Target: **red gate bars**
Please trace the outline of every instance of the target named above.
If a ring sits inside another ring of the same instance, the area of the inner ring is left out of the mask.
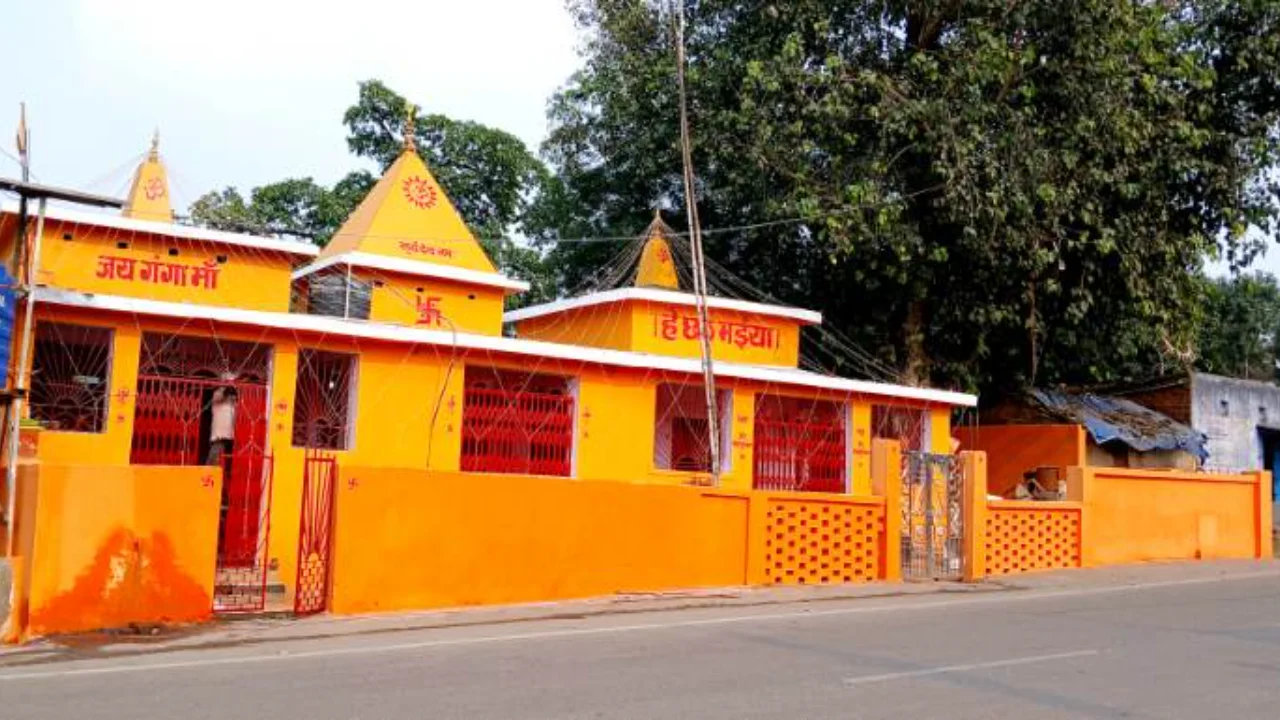
[[[295,615],[301,616],[319,613],[327,609],[329,597],[333,523],[334,494],[338,470],[336,457],[308,453],[304,461],[304,475],[297,564],[297,579],[294,608]]]
[[[753,485],[754,489],[812,492],[845,493],[847,486],[847,448],[844,416],[840,406],[815,403],[806,408],[793,401],[788,403],[769,398],[769,403],[758,403],[754,424],[753,463]]]
[[[464,391],[461,469],[465,471],[567,476],[571,474],[574,413],[574,400],[570,395],[526,390],[518,391],[495,388],[467,387]]]
[[[220,613],[260,612],[265,609],[270,531],[271,492],[274,468],[273,457],[251,453],[240,453],[224,459],[223,517],[221,522],[214,592],[214,611]]]

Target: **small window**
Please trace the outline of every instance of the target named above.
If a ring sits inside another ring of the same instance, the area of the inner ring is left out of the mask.
[[[468,367],[465,373],[464,388],[461,467],[463,471],[561,476],[570,476],[572,471],[575,404],[569,380],[558,376],[483,368]]]
[[[30,390],[30,410],[32,418],[41,422],[48,430],[97,433],[104,431],[106,416],[112,341],[112,333],[110,329],[44,322],[40,322],[36,328]]]
[[[298,369],[294,403],[293,446],[317,449],[345,450],[351,447],[351,409],[354,403],[356,356],[318,350],[304,349],[299,352]]]
[[[654,467],[658,469],[710,473],[711,461],[706,393],[702,385],[661,384],[657,388],[656,397],[654,437]],[[722,472],[729,470],[728,439],[731,431],[729,420],[732,392],[727,390],[718,392],[717,414]]]
[[[872,409],[872,438],[896,440],[903,451],[928,451],[930,444],[928,434],[929,416],[927,412],[919,409],[875,405]]]
[[[753,452],[754,457],[753,487],[757,489],[811,492],[844,493],[847,489],[847,437],[846,407],[844,403],[761,394],[756,399]]]
[[[371,285],[357,277],[350,277],[350,284],[345,273],[325,272],[309,276],[307,284],[307,306],[309,314],[348,318],[349,319],[368,320],[370,316],[372,289]]]

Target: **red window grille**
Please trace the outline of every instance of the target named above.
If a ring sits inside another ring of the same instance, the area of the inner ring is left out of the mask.
[[[356,359],[353,355],[305,349],[299,352],[298,373],[295,392],[292,441],[294,446],[317,449],[346,450],[350,444],[351,405]]]
[[[461,465],[462,471],[563,476],[571,475],[574,415],[574,400],[564,379],[548,376],[468,369],[464,391]]]
[[[41,422],[50,430],[101,433],[105,427],[112,334],[110,329],[45,322],[40,322],[34,334],[34,351],[30,387],[30,412],[32,418]]]
[[[843,404],[766,395],[758,395],[754,425],[754,444],[753,487],[757,489],[809,492],[845,493],[846,489],[847,462],[845,413]]]
[[[215,391],[220,388],[234,388],[237,396],[233,453],[245,456],[262,456],[266,453],[267,417],[267,380],[270,362],[270,346],[215,339],[150,333],[143,333],[136,393],[131,464],[191,465],[204,463],[208,456],[210,407]]]

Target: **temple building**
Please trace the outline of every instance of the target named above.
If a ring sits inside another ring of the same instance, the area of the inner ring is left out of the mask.
[[[697,299],[681,289],[671,250],[677,239],[658,217],[647,230],[634,285],[503,312],[508,298],[529,288],[497,269],[410,141],[326,247],[175,223],[164,161],[155,143],[138,168],[121,216],[49,208],[36,267],[35,318],[30,367],[10,369],[30,387],[28,426],[39,428],[35,459],[44,464],[189,466],[210,463],[217,403],[234,403],[234,430],[228,454],[216,460],[223,474],[215,609],[262,608],[234,572],[266,573],[292,597],[308,562],[299,548],[308,459],[322,456],[342,464],[475,474],[476,483],[493,474],[857,495],[871,493],[870,445],[883,417],[908,418],[901,441],[910,449],[950,452],[952,410],[976,403],[972,395],[831,376],[799,369],[801,332],[823,323],[820,312],[715,296],[706,298],[715,378],[720,474],[712,478],[707,396],[703,390]],[[0,206],[0,251],[12,258],[18,237],[16,204]]]

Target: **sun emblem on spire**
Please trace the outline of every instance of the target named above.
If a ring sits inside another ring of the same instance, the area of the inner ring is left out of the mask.
[[[158,178],[152,178],[144,185],[144,191],[145,195],[148,200],[155,200],[165,195],[164,183]]]
[[[407,178],[403,181],[402,188],[406,199],[411,203],[419,208],[424,209],[434,207],[437,202],[437,193],[434,187],[423,177],[415,175]]]

